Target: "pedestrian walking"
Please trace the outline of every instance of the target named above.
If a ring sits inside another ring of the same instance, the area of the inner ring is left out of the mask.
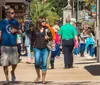
[[[51,69],[54,69],[55,57],[56,57],[60,56],[60,52],[59,45],[56,45],[54,42],[52,45],[52,49],[50,59]]]
[[[34,62],[32,61],[33,59],[31,52],[31,33],[33,29],[34,25],[32,24],[30,24],[29,27],[29,29],[25,31],[25,45],[27,52],[27,63],[30,64]]]
[[[25,42],[25,33],[27,25],[26,27],[25,24],[26,26],[25,22],[22,22],[20,26],[21,30],[22,34],[21,32],[22,36],[22,40],[21,49],[21,55],[26,55]]]
[[[92,35],[91,30],[92,29],[88,28],[87,32],[86,45],[87,58],[92,58],[94,55],[95,42],[93,34]]]
[[[14,81],[16,80],[15,71],[16,68],[19,61],[18,52],[17,42],[16,44],[17,40],[17,37],[16,36],[19,31],[19,26],[18,22],[14,19],[15,15],[14,9],[10,8],[8,8],[5,13],[6,13],[6,18],[1,21],[0,22],[0,32],[1,46],[1,65],[3,66],[4,74],[5,72],[6,82],[4,82],[8,85],[9,83],[9,81],[8,70],[9,72],[8,67],[9,66],[11,65],[12,67],[12,71],[10,72],[11,74],[11,80]]]
[[[21,34],[17,34],[17,43],[18,49],[19,59],[21,55],[21,49],[22,39],[22,35]]]
[[[82,30],[82,31],[79,38],[80,40],[80,56],[83,57],[84,57],[85,48],[86,44],[85,42],[87,37],[86,35],[86,31],[84,30]]]
[[[74,39],[76,42],[77,47],[78,45],[78,39],[77,34],[78,34],[75,28],[75,27],[70,24],[70,18],[68,18],[66,19],[67,23],[65,25],[61,26],[61,27],[58,33],[61,37],[62,39],[62,43],[64,58],[64,68],[72,68],[73,66],[73,54],[72,53],[74,45]]]
[[[53,28],[55,32],[56,37],[55,42],[55,46],[56,44],[55,48],[56,46],[58,51],[57,54],[57,56],[55,56],[59,58],[60,57],[60,53],[61,47],[60,49],[61,44],[61,40],[59,34],[58,33],[59,29],[59,25],[57,21],[55,24],[57,24],[53,26]]]
[[[46,78],[47,66],[49,52],[47,46],[48,43],[51,39],[52,41],[52,35],[48,28],[46,26],[46,22],[41,19],[39,20],[38,20],[34,28],[34,30],[32,34],[32,35],[31,39],[32,37],[31,42],[33,45],[34,58],[35,62],[35,68],[37,75],[37,77],[35,81],[33,82],[38,83],[39,82],[40,76],[40,66],[42,70],[42,83],[45,84],[46,83],[45,78]],[[48,29],[48,37],[45,32],[46,32],[46,29]]]
[[[53,28],[47,23],[46,22],[46,26],[50,31],[52,35],[52,41],[49,41],[49,43],[47,45],[49,51],[48,62],[48,66],[47,66],[49,70],[50,61],[52,49],[52,43],[55,43],[56,38],[56,34]],[[47,36],[47,33],[46,34]]]

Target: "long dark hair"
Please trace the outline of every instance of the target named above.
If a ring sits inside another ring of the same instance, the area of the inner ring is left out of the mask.
[[[29,26],[29,30],[32,31],[36,30],[34,28],[34,24],[30,24]]]
[[[44,18],[38,18],[35,25],[34,26],[35,31],[40,31],[40,30],[42,27],[42,22],[44,22],[46,21],[42,19]]]

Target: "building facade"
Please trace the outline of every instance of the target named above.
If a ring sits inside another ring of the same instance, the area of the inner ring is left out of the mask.
[[[3,7],[5,4],[5,0],[0,0],[0,21],[2,19],[3,15],[3,11],[4,11]]]
[[[6,8],[10,7],[13,8],[15,11],[16,15],[15,15],[17,20],[18,19],[19,21],[23,21],[25,16],[29,14],[29,2],[27,0],[2,0],[2,1],[4,1],[4,4],[3,7],[1,8],[3,12],[1,13],[2,14],[2,18],[4,18],[4,15],[5,15],[4,12],[5,11],[4,8],[6,9]],[[3,7],[5,7],[3,8]],[[1,0],[0,0],[1,1]]]

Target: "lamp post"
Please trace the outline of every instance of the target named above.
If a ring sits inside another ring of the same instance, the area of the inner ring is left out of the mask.
[[[79,4],[78,0],[76,0],[76,26],[78,21],[78,16]]]
[[[76,0],[72,0],[72,15],[75,15],[74,14],[74,1]],[[75,16],[73,16],[73,17],[74,17]]]

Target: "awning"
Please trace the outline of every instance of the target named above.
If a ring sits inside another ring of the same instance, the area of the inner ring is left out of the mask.
[[[5,0],[6,3],[23,3],[27,5],[29,3],[24,0]]]
[[[80,1],[86,1],[84,0],[77,0]]]

